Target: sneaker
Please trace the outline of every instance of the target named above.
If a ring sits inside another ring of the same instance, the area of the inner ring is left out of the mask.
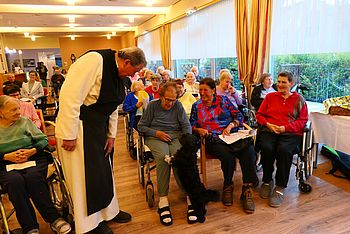
[[[259,194],[261,198],[266,199],[270,197],[271,195],[271,193],[274,187],[274,183],[272,179],[269,183],[263,183],[260,188]]]
[[[222,195],[222,201],[225,206],[232,206],[233,204],[233,189],[234,185],[232,184],[228,186],[226,186],[224,187]]]
[[[66,234],[70,232],[71,231],[71,227],[69,223],[67,222],[62,218],[59,218],[56,220],[50,225],[52,230],[56,233],[59,234]]]
[[[252,186],[248,185],[243,185],[242,188],[242,193],[240,197],[241,201],[242,201],[243,207],[245,211],[245,212],[249,214],[254,213],[255,209],[255,205],[253,199],[253,193]]]
[[[272,207],[280,207],[280,206],[282,203],[284,199],[284,189],[280,187],[275,187],[269,200],[269,205]]]

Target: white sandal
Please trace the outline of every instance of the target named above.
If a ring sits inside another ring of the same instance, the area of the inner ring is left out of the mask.
[[[71,227],[69,223],[67,222],[62,218],[59,218],[56,220],[50,225],[52,230],[56,233],[59,234],[66,234],[70,232],[71,231]]]

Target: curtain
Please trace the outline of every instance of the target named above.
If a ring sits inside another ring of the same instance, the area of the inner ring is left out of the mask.
[[[161,60],[160,40],[159,29],[155,29],[157,30],[152,31],[137,38],[137,43],[138,47],[142,49],[144,51],[146,58],[147,61],[157,61]]]
[[[272,0],[265,0],[261,1],[251,1],[249,36],[249,57],[248,59],[250,75],[250,83],[257,83],[263,72],[268,70],[268,63],[270,47],[271,18],[272,16]]]
[[[248,0],[235,0],[236,28],[237,33],[236,36],[236,44],[238,63],[239,76],[243,83],[246,89],[247,98],[249,103],[251,92],[251,85],[259,79],[264,70],[266,71],[268,66],[269,51],[270,47],[270,35],[272,11],[272,0],[254,1],[249,2]],[[250,17],[248,22],[248,2],[251,6],[249,13]]]
[[[217,58],[236,57],[236,48],[235,50],[236,39],[235,34],[236,34],[234,25],[235,21],[235,16],[233,13],[233,0],[223,0],[172,23],[171,28],[171,55],[173,60],[178,59],[190,59],[213,58]]]
[[[171,42],[171,24],[165,24],[160,27],[160,46],[162,61],[162,63],[165,68],[166,69],[171,70],[171,50],[170,46]]]
[[[350,0],[277,0],[273,2],[273,14],[271,38],[271,55],[304,54],[334,53],[341,52],[350,52],[350,32],[349,28],[350,16]]]
[[[236,23],[236,47],[238,63],[238,67],[239,79],[243,82],[246,87],[249,85],[249,75],[248,58],[249,54],[248,45],[248,23],[247,0],[235,0],[235,7],[234,7]]]

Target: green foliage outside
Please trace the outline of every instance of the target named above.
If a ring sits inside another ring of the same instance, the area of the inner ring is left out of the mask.
[[[271,63],[273,77],[276,81],[279,72],[284,69],[292,71],[300,83],[308,87],[310,91],[304,91],[303,96],[308,100],[317,102],[321,102],[328,98],[350,95],[350,53],[330,53],[328,54],[310,54],[284,55],[272,56]]]

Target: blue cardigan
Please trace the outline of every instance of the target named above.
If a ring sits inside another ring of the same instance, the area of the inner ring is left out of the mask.
[[[136,105],[138,101],[138,100],[135,96],[134,92],[130,92],[125,98],[123,105],[123,111],[129,113],[129,119],[130,117],[129,125],[132,129],[133,128],[136,114],[137,110]],[[149,96],[149,100],[150,102],[153,98],[152,96],[148,94]]]

